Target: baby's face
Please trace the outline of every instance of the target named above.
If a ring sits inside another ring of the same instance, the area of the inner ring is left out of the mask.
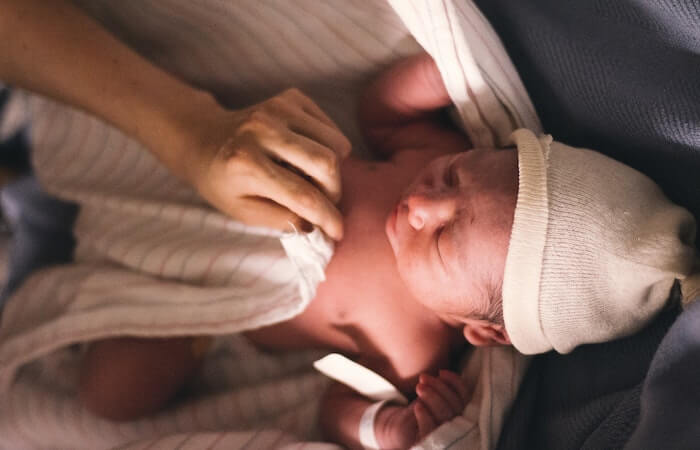
[[[449,322],[462,323],[472,315],[480,313],[485,307],[488,283],[499,286],[502,281],[517,195],[518,175],[516,150],[475,150],[436,159],[424,169],[407,189],[399,202],[386,220],[386,233],[396,258],[398,270],[402,278],[417,299]]]

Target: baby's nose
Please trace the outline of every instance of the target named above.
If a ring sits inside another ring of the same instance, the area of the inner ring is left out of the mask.
[[[415,193],[408,196],[405,202],[408,209],[408,223],[416,230],[421,230],[424,228],[438,226],[448,220],[454,214],[455,206],[454,198],[446,195],[434,194]]]

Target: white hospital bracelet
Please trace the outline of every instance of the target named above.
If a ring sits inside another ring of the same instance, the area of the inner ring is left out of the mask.
[[[375,429],[375,421],[378,411],[389,401],[383,400],[370,405],[364,412],[359,423],[359,440],[361,445],[368,450],[379,450],[380,448],[376,438]]]

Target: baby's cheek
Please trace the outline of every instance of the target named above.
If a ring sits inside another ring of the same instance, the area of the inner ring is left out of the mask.
[[[414,257],[409,263],[399,267],[399,273],[406,286],[416,299],[431,309],[431,298],[435,297],[437,286],[433,278],[426,269],[426,262],[422,261],[417,261],[418,257]]]
[[[410,264],[406,264],[401,257],[397,262],[397,270],[401,279],[409,290],[414,293],[415,289],[414,282],[415,277],[413,276]]]

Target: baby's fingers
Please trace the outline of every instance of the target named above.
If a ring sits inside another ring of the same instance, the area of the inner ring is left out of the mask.
[[[413,406],[414,415],[416,419],[418,426],[418,440],[420,440],[434,430],[437,426],[437,424],[425,405],[421,400],[416,400]]]
[[[445,422],[452,418],[456,414],[452,406],[431,384],[420,381],[416,389],[418,396],[427,407],[434,419],[439,423]]]
[[[419,377],[420,383],[426,384],[431,387],[436,394],[448,405],[454,416],[461,413],[464,407],[459,392],[455,392],[452,387],[439,378],[436,378],[427,374],[424,374]]]
[[[454,372],[446,370],[440,370],[439,374],[439,378],[445,382],[454,392],[458,394],[461,400],[463,405],[467,404],[470,398],[469,394],[462,378]]]

